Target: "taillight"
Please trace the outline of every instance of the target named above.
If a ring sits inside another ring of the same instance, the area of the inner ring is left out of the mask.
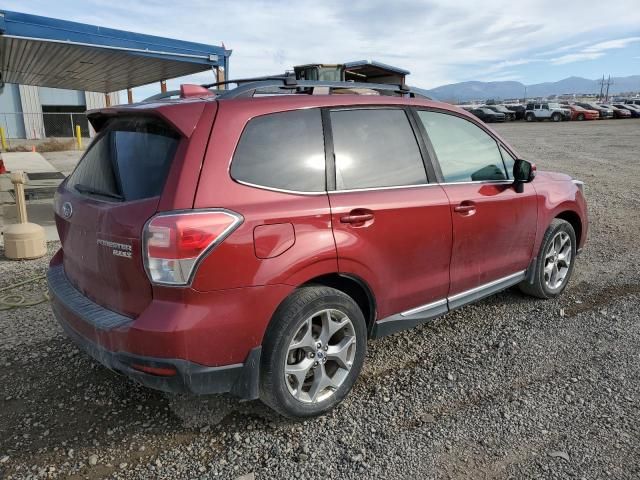
[[[227,210],[217,209],[172,212],[162,213],[155,216],[146,224],[143,234],[143,253],[145,268],[150,279],[154,284],[173,285],[186,285],[190,284],[200,261],[241,224],[243,218],[238,214]]]

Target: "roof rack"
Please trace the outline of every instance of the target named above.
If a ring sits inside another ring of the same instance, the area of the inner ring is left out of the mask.
[[[292,92],[304,93],[305,90],[310,90],[312,94],[314,88],[328,88],[330,94],[332,89],[369,90],[395,93],[412,97],[431,99],[422,89],[410,87],[405,84],[383,84],[363,82],[341,81],[299,80],[293,75],[287,74],[283,75],[266,76],[251,78],[229,80],[201,85],[203,88],[210,89],[216,94],[218,99],[227,99],[251,97],[261,90],[288,90]],[[180,95],[179,89],[154,95],[143,101],[150,101],[168,98]],[[214,89],[225,85],[238,84],[236,88],[225,90]]]
[[[282,76],[260,77],[251,79],[233,80],[203,85],[206,88],[235,83],[239,86],[230,90],[225,90],[217,97],[220,99],[230,99],[235,98],[250,97],[260,90],[267,90],[275,88],[283,90],[290,90],[303,91],[307,89],[312,89],[320,87],[324,87],[330,89],[361,89],[396,93],[413,97],[429,98],[419,89],[415,89],[410,87],[405,84],[383,84],[363,82],[327,81],[315,80],[298,80],[294,75],[286,75]]]

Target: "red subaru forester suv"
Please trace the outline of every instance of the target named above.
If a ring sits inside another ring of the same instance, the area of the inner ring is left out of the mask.
[[[288,417],[309,417],[328,411],[347,395],[362,368],[368,338],[387,335],[416,325],[511,286],[540,298],[552,298],[564,291],[587,235],[588,222],[582,183],[560,173],[538,172],[488,127],[460,108],[407,94],[406,89],[370,88],[379,95],[358,95],[353,83],[324,89],[286,84],[290,95],[258,95],[263,82],[248,84],[215,96],[204,89],[184,87],[182,97],[92,111],[89,117],[98,135],[55,196],[55,215],[62,247],[51,261],[48,277],[54,313],[69,336],[99,362],[147,386],[165,391],[204,394],[229,392],[242,399],[259,399]]]

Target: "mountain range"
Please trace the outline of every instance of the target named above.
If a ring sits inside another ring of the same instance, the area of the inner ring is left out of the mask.
[[[475,81],[463,82],[445,85],[424,91],[428,96],[438,100],[461,102],[475,100],[519,98],[525,97],[525,87],[527,98],[538,97],[545,97],[551,95],[600,93],[600,79],[594,80],[572,76],[556,82],[548,82],[528,85],[515,81],[503,81],[487,82]],[[610,94],[640,91],[640,74],[631,76],[611,78],[612,83],[609,89]]]

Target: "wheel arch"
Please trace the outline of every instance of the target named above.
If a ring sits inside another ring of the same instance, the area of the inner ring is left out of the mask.
[[[299,287],[314,285],[321,285],[333,288],[344,293],[353,299],[358,305],[362,311],[367,325],[367,331],[370,337],[376,318],[376,302],[375,297],[369,285],[363,280],[357,276],[349,274],[335,272],[318,276],[309,280]]]
[[[576,237],[576,246],[581,245],[582,235],[582,221],[579,215],[575,211],[571,210],[566,210],[557,214],[555,218],[561,219],[566,221],[571,224],[574,230]]]

